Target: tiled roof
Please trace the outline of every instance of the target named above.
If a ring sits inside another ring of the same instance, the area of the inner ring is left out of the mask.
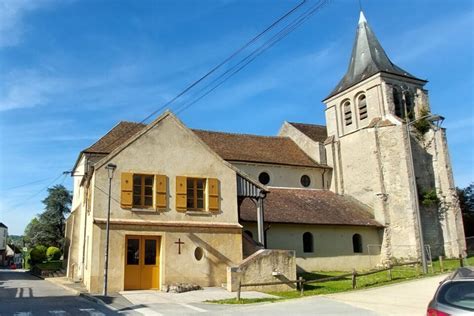
[[[7,228],[9,228],[7,226],[0,222],[0,227]]]
[[[363,12],[360,12],[360,17],[349,65],[346,73],[342,79],[326,99],[327,99],[339,93],[379,72],[385,72],[417,80],[420,80],[396,65],[392,63],[377,38],[368,24]]]
[[[327,136],[327,131],[326,127],[327,126],[310,124],[296,123],[289,122],[291,125],[300,131],[314,141],[323,143],[326,140]]]
[[[382,227],[380,223],[376,221],[370,213],[367,207],[354,199],[347,196],[342,196],[326,190],[302,189],[276,188],[270,188],[270,191],[264,201],[264,216],[265,222],[276,223],[306,224],[335,225],[367,226]],[[241,221],[256,221],[256,208],[254,203],[247,198],[241,205],[240,214]]]
[[[198,136],[213,150],[225,160],[232,161],[252,162],[299,166],[316,167],[321,166],[308,156],[288,137],[275,137],[240,134],[236,134],[198,130],[192,130]]]
[[[100,153],[107,154],[111,152],[123,143],[128,139],[146,126],[146,125],[139,123],[130,122],[122,121],[115,126],[106,134],[91,146],[84,150],[85,153]]]

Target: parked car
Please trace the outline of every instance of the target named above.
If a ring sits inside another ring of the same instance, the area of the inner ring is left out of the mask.
[[[427,316],[472,315],[474,315],[474,267],[461,267],[451,274],[451,275],[441,282],[433,298],[428,306],[427,312]]]

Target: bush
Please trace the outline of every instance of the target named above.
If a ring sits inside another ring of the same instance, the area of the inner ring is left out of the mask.
[[[42,263],[46,258],[46,253],[47,249],[46,247],[42,245],[38,245],[33,248],[30,253],[30,258],[31,264]]]
[[[48,248],[46,252],[46,256],[48,261],[57,260],[59,260],[61,256],[61,252],[59,248],[52,246]]]

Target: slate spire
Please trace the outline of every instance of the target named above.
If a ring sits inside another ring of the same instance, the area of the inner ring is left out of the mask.
[[[337,94],[373,75],[380,72],[385,72],[420,80],[394,64],[390,60],[367,22],[363,11],[361,11],[349,66],[345,75],[339,83],[327,98]]]

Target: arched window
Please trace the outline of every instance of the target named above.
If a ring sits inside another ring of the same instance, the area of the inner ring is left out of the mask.
[[[393,98],[395,114],[397,116],[400,118],[404,118],[405,117],[404,108],[402,102],[400,91],[398,89],[394,87],[393,90]]]
[[[367,108],[367,103],[366,96],[363,94],[358,97],[358,102],[359,116],[360,120],[362,120],[368,117]]]
[[[309,232],[305,232],[303,235],[303,251],[306,253],[312,253],[314,250],[313,239],[313,235]]]
[[[353,252],[356,253],[362,253],[363,251],[362,243],[362,239],[360,234],[354,234],[352,237],[353,248]]]
[[[342,108],[343,108],[344,118],[345,125],[348,126],[352,124],[352,117],[351,104],[349,100],[348,100],[344,102]]]
[[[406,109],[407,116],[410,120],[414,119],[414,114],[413,97],[411,93],[407,91],[405,92],[404,93],[404,97]]]

